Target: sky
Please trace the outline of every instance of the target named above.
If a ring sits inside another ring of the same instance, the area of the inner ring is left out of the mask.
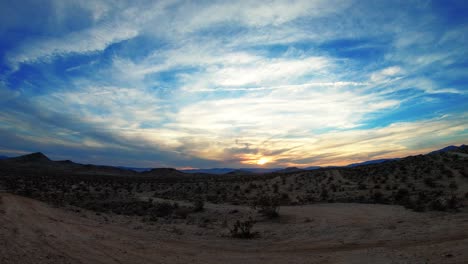
[[[0,2],[0,155],[14,156],[40,151],[54,159],[70,159],[76,162],[141,167],[209,168],[216,167],[295,167],[342,165],[368,160],[416,155],[449,145],[468,144],[468,0],[415,1],[311,0],[274,1],[129,1],[19,0]]]

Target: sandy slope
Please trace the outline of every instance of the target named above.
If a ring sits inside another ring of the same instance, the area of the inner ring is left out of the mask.
[[[91,212],[77,213],[67,210],[56,208],[34,200],[5,193],[0,193],[0,263],[202,263],[468,263],[468,211],[457,214],[429,213],[415,213],[396,206],[351,204],[323,204],[295,207],[285,207],[281,209],[282,218],[272,222],[260,222],[254,227],[262,234],[261,238],[254,240],[238,240],[220,236],[222,227],[216,227],[219,232],[199,227],[196,233],[189,231],[194,228],[181,223],[174,227],[180,232],[170,232],[170,224],[157,223],[153,226],[139,223],[137,219],[125,218],[127,222],[123,221],[105,221]],[[222,212],[233,208],[227,205],[208,205],[208,212]]]

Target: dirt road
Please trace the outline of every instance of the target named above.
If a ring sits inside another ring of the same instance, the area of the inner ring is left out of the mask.
[[[143,224],[137,228],[130,228],[130,225],[119,222],[105,221],[68,210],[53,207],[38,201],[6,193],[0,193],[0,263],[5,264],[16,263],[208,263],[468,263],[468,212],[456,214],[432,213],[415,213],[396,206],[348,204],[323,204],[295,207],[285,207],[281,209],[282,218],[275,222],[263,222],[256,225],[257,230],[262,234],[262,238],[253,240],[238,240],[220,236],[204,235],[202,230],[195,235],[184,231],[184,226],[177,226],[181,231],[179,235],[169,236],[167,232],[169,224],[158,223],[150,228]]]

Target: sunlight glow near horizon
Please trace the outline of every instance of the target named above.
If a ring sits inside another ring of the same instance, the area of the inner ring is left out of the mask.
[[[70,159],[78,162],[145,167],[188,167],[192,168],[260,166],[265,167],[295,167],[342,165],[374,159],[391,158],[423,153],[446,146],[467,143],[468,135],[468,3],[464,1],[355,1],[351,0],[245,1],[149,1],[120,1],[116,4],[103,0],[85,1],[28,1],[0,2],[0,156],[40,151],[55,159]]]
[[[261,158],[257,161],[258,166],[259,165],[263,165],[267,164],[270,160],[270,159],[263,157]]]

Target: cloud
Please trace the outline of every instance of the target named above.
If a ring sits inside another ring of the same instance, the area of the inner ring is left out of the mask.
[[[449,143],[456,144],[461,144],[466,136],[466,116],[453,119],[433,119],[414,122],[407,122],[397,123],[384,127],[372,129],[361,129],[349,131],[339,131],[318,135],[312,138],[305,137],[292,140],[282,138],[276,140],[278,145],[284,146],[293,145],[300,143],[304,145],[300,147],[283,154],[271,156],[273,164],[277,166],[344,165],[351,163],[374,159],[401,157],[408,155],[415,154],[426,153],[438,147],[443,147],[447,142],[440,142],[440,139],[450,135],[451,138]],[[262,154],[262,148],[258,151]]]
[[[256,60],[243,63],[235,63],[219,64],[212,67],[207,67],[203,74],[198,75],[187,76],[184,81],[186,84],[183,89],[187,91],[196,91],[214,88],[252,86],[265,86],[287,84],[296,81],[305,74],[319,74],[325,72],[325,69],[330,66],[331,62],[327,58],[321,57],[297,58],[293,59],[287,58],[279,58],[271,59],[258,57]]]
[[[300,0],[290,1],[281,1],[274,0],[270,1],[259,2],[245,1],[228,2],[220,1],[215,1],[207,5],[203,6],[191,3],[182,5],[179,10],[181,14],[184,14],[184,19],[182,19],[183,29],[189,31],[224,22],[234,23],[239,22],[247,26],[260,27],[271,25],[276,26],[292,21],[302,16],[316,17],[325,16],[338,10],[345,8],[349,5],[349,1],[325,1],[321,0],[305,1]]]
[[[8,88],[4,81],[0,80],[0,102],[7,102],[16,98],[20,95],[20,93],[19,91],[15,91]]]
[[[464,23],[448,22],[432,4],[350,1],[208,1],[197,2],[187,1],[102,1],[51,1],[41,6],[26,2],[21,8],[2,2],[3,12],[17,12],[17,16],[0,16],[0,45],[5,48],[0,67],[18,70],[0,74],[0,133],[8,140],[0,144],[0,149],[23,151],[33,148],[49,150],[53,155],[77,157],[82,161],[111,163],[114,155],[119,164],[204,167],[254,165],[262,157],[270,160],[269,166],[303,166],[351,163],[373,158],[401,156],[428,150],[445,144],[460,143],[466,135],[466,58],[467,35]],[[14,32],[26,32],[21,37]]]
[[[105,24],[101,26],[72,33],[60,37],[52,38],[36,39],[22,45],[8,55],[8,59],[13,68],[17,68],[20,63],[33,63],[39,60],[49,60],[56,56],[62,56],[75,53],[84,54],[103,50],[111,44],[136,37],[138,35],[138,31],[130,27],[123,26],[117,27],[115,25]]]
[[[189,105],[179,111],[176,118],[176,125],[187,128],[200,129],[217,133],[223,130],[232,128],[243,134],[255,128],[264,134],[285,134],[295,130],[311,130],[323,128],[351,128],[359,125],[366,113],[370,113],[384,109],[397,106],[399,102],[390,100],[357,94],[340,88],[322,88],[310,86],[293,86],[288,89],[283,89],[257,94],[247,94],[238,98],[209,100]],[[251,131],[255,134],[259,131]]]
[[[375,82],[380,82],[387,81],[389,77],[390,78],[394,78],[394,77],[402,74],[403,72],[402,68],[398,66],[391,66],[376,72],[372,73],[370,79]]]
[[[129,165],[133,164],[146,167],[175,166],[180,162],[203,167],[217,162],[193,156],[188,153],[180,153],[174,150],[175,145],[169,139],[174,136],[174,131],[167,131],[149,128],[148,129],[132,128],[138,126],[138,123],[130,123],[131,119],[121,118],[126,114],[135,113],[130,109],[122,108],[124,114],[113,111],[104,118],[91,119],[79,112],[73,112],[71,108],[66,107],[69,102],[66,95],[61,103],[53,101],[59,98],[52,98],[48,100],[44,98],[29,98],[20,97],[9,102],[0,114],[0,134],[4,140],[1,148],[22,150],[27,152],[42,151],[46,153],[50,153],[52,158],[60,156],[65,157],[73,156],[75,161],[88,163]],[[76,93],[75,96],[83,96],[82,102],[93,101],[92,97],[99,97],[99,94],[89,95]],[[90,107],[94,104],[90,103],[85,105]]]

